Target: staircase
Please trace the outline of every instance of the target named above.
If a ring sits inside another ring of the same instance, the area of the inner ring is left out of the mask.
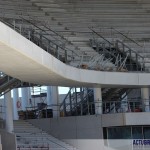
[[[66,96],[60,106],[60,109],[61,115],[66,116],[75,116],[91,114],[91,115],[95,114],[95,110],[94,95],[93,89],[84,88],[80,88],[80,93],[79,91],[78,93],[76,88],[71,88]],[[127,88],[103,88],[102,91],[102,97],[103,103],[107,103],[112,102],[112,105],[113,105],[114,100],[115,102],[118,101],[118,102],[122,100],[130,93],[131,89]],[[105,107],[103,107],[103,111],[106,112]],[[114,107],[112,106],[112,110]],[[119,110],[119,106],[117,106],[118,108]]]
[[[108,33],[106,32],[109,32],[109,29],[106,29],[102,32],[98,31],[98,29],[96,28],[90,28],[94,35],[93,34],[93,39],[90,39],[91,47],[93,47],[94,50],[105,57],[105,59],[109,59],[114,65],[114,67],[109,69],[111,71],[145,71],[145,64],[144,57],[130,47],[130,45],[131,43],[142,49],[143,47],[137,43],[137,42],[120,32],[113,28],[111,29],[116,32],[114,33],[115,35],[117,31],[117,37],[115,36],[110,38]],[[122,36],[126,39],[124,39],[118,35],[120,35]],[[130,41],[130,44],[126,42],[127,39],[129,43]]]
[[[25,87],[33,86],[36,84],[32,84],[25,82],[23,82],[19,80],[14,78],[2,73],[1,71],[0,82],[0,96],[1,96],[10,91],[14,88]]]
[[[2,94],[2,92],[6,92],[5,93],[9,91],[14,87],[18,87],[19,86],[21,82],[18,80],[13,78],[6,75],[2,76],[4,77],[0,77],[0,94]]]
[[[19,121],[14,121],[14,133],[16,134],[17,144],[17,150],[75,150],[77,149],[73,147],[68,144],[65,143],[57,139],[40,129],[27,122],[22,120],[17,120]]]

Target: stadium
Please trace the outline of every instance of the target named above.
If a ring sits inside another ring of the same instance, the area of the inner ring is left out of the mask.
[[[1,145],[0,150],[101,150],[105,150],[150,149],[148,142],[150,138],[150,102],[149,98],[150,74],[150,33],[149,29],[150,23],[150,2],[146,0],[47,0],[0,0],[0,101],[0,125]],[[68,91],[62,94],[58,91],[63,88]]]

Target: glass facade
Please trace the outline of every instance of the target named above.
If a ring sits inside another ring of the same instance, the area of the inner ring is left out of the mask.
[[[131,136],[132,134],[132,139],[143,139],[142,127],[132,127],[132,131]]]
[[[113,128],[108,128],[108,139],[130,139],[131,137],[131,128],[129,127],[123,127],[125,128],[120,127],[117,127]]]
[[[144,139],[150,139],[150,127],[144,127],[143,129]]]
[[[123,127],[112,127],[104,128],[103,132],[105,136],[105,139],[150,139],[150,126],[123,126],[125,127],[121,126]]]

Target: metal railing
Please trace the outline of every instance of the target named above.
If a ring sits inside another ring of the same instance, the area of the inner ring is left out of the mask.
[[[37,150],[47,150],[51,149],[51,144],[55,145],[57,147],[52,149],[67,150],[77,150],[74,148],[68,148],[63,145],[62,146],[60,142],[58,141],[60,140],[54,139],[56,138],[50,136],[50,137],[47,136],[49,135],[45,132],[41,130],[37,131],[39,132],[34,131],[36,132],[25,132],[25,131],[22,133],[26,133],[26,137],[20,136],[22,137],[17,137],[17,141],[20,141],[17,143],[19,143],[17,147],[17,148],[21,148],[18,150],[24,150],[23,148],[29,149],[28,148],[34,149],[33,150],[37,148]],[[46,137],[45,135],[46,133]]]
[[[6,115],[5,117],[6,113],[6,106],[2,105],[0,105],[0,120],[5,120],[5,119]],[[4,128],[4,125],[3,126]]]
[[[49,116],[48,111],[50,108],[53,113],[57,113],[57,115],[61,117],[70,116],[77,116],[88,115],[105,114],[121,113],[136,112],[150,112],[150,100],[145,100],[139,99],[137,100],[119,101],[114,101],[98,102],[100,101],[91,102],[87,101],[86,103],[79,103],[77,106],[76,103],[72,103],[72,105],[76,106],[75,109],[72,109],[72,112],[70,107],[67,107],[64,112],[64,110],[60,109],[61,104],[55,105],[50,105],[44,108],[43,110],[45,110],[45,115],[40,117],[36,117],[32,118],[28,117],[28,114],[30,110],[37,110],[37,107],[27,107],[26,113],[27,117],[23,119],[33,119],[38,118],[36,119],[45,118],[51,118],[54,116]],[[67,104],[69,106],[70,104],[71,103]]]
[[[132,70],[139,71],[145,71],[145,62],[144,57],[140,55],[135,51],[131,49],[131,48],[121,41],[117,40],[116,41],[116,48],[122,52],[124,55],[124,53],[128,56],[129,60],[129,64],[126,64],[126,68],[127,67],[129,71],[134,71]],[[140,60],[141,62],[138,61]],[[134,68],[136,69],[133,69]]]
[[[90,96],[93,92],[94,91],[87,88],[80,88],[80,90],[78,93],[76,88],[71,88],[68,92],[62,103],[60,105],[60,113],[63,113],[65,116],[66,112],[66,111],[69,107],[71,115],[77,108],[78,106],[79,105],[85,101],[87,101],[89,94]]]
[[[42,145],[37,145],[39,144],[36,145],[31,144],[27,145],[17,146],[17,150],[50,150],[49,144],[48,146]]]
[[[71,47],[71,50],[69,45],[73,46],[72,45],[68,40],[51,29],[51,28],[40,22],[40,24],[42,26],[39,26],[33,22],[36,21],[31,18],[28,20],[22,17],[20,17],[22,20],[22,24],[20,21],[18,25],[15,21],[12,23],[7,22],[3,19],[1,19],[1,21],[25,37],[30,40],[37,45],[43,49],[47,52],[51,54],[55,57],[61,61],[65,63],[70,64],[70,62],[79,61],[79,65],[82,59],[83,53],[83,52],[79,50],[79,53],[76,48],[76,47],[72,49]],[[111,42],[98,33],[91,29],[91,30],[101,38],[112,48],[114,47],[114,43]],[[103,70],[106,71],[123,71],[120,69],[114,69],[116,70],[106,69],[108,70]],[[98,69],[100,68],[96,66],[93,68],[92,69],[95,70],[104,71],[102,70],[104,69]],[[136,58],[136,63],[140,56],[137,54],[136,53],[137,60]],[[111,58],[111,57],[106,61],[106,60],[103,61],[109,62]],[[92,68],[88,67],[85,69],[90,69]],[[128,66],[132,65],[134,64],[128,64]],[[132,49],[130,53],[129,51],[129,54],[132,53]],[[142,61],[143,63],[144,61],[144,57]],[[25,27],[27,26],[28,24],[28,27]],[[137,65],[140,66],[140,64]],[[134,65],[133,68],[135,68]]]
[[[101,102],[103,103],[99,102],[88,102],[85,104],[80,103],[80,105],[78,105],[78,109],[75,115],[93,115],[97,113],[95,112],[100,112],[104,114],[120,113],[135,112],[150,112],[150,100],[142,100],[140,101],[115,101]],[[67,112],[70,112],[70,110],[71,109],[66,110],[66,116],[71,114],[67,114]],[[142,101],[144,102],[141,102]]]
[[[80,56],[75,51],[75,50],[70,49],[63,43],[62,42],[62,37],[58,34],[56,35],[60,37],[60,39],[57,38],[57,39],[46,31],[31,21],[21,17],[22,21],[23,19],[22,25],[21,23],[18,27],[15,21],[14,22],[13,24],[5,21],[4,19],[0,19],[0,21],[7,25],[34,43],[43,49],[47,52],[51,54],[55,57],[61,61],[66,63],[69,61],[73,61],[75,57],[78,57],[80,60]],[[24,27],[24,24],[28,24],[29,28]],[[50,28],[43,26],[47,29],[52,31]],[[57,33],[53,31],[53,33],[54,33],[56,34]]]
[[[103,54],[104,54],[107,58],[109,54],[110,59],[111,57],[112,62],[116,62],[117,60],[117,56],[120,55],[121,57],[119,65],[120,65],[119,68],[125,68],[128,70],[126,71],[145,71],[145,64],[144,57],[138,54],[138,52],[137,52],[131,48],[126,44],[122,41],[121,42],[120,38],[116,38],[114,39],[111,35],[111,38],[109,39],[99,32],[97,31],[93,28],[89,28],[96,36],[95,38],[93,35],[93,40],[91,40],[92,46],[94,43],[96,47],[96,51]],[[128,38],[130,41],[135,43],[136,45],[141,47],[140,45],[133,40],[129,38]],[[122,35],[123,34],[119,33],[120,34]],[[124,37],[125,35],[123,33]],[[100,38],[101,40],[98,39]],[[113,30],[115,30],[114,28]],[[117,67],[118,68],[118,64]]]
[[[9,76],[1,72],[0,83],[0,98],[2,96],[13,89],[14,88],[22,87],[31,86],[35,86],[35,84],[33,84],[21,81],[15,78]]]

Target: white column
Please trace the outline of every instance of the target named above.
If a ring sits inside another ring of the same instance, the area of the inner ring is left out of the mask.
[[[53,118],[59,117],[59,108],[58,104],[59,100],[58,93],[58,87],[57,86],[53,86],[54,87],[51,87],[52,101],[52,103],[53,107],[52,105],[53,113]]]
[[[101,114],[102,114],[102,95],[101,88],[94,88],[94,95],[95,109],[95,114],[98,114],[96,115]]]
[[[31,100],[31,90],[29,86],[28,89],[28,103],[30,98]]]
[[[18,111],[17,108],[18,110],[17,105],[17,101],[19,100],[18,89],[19,88],[15,88],[14,90],[13,88],[13,116],[14,120],[18,120]]]
[[[21,102],[22,110],[26,110],[26,109],[28,102],[28,88],[21,88],[22,95]]]
[[[52,103],[52,97],[51,90],[51,86],[47,86],[47,105],[51,105]]]
[[[6,109],[5,107],[6,118],[5,116],[6,122],[6,130],[11,133],[12,133],[14,128],[13,125],[13,106],[11,96],[11,91],[9,92],[4,95],[5,105]]]
[[[141,96],[144,106],[145,111],[148,112],[150,111],[149,102],[149,88],[142,88],[141,91]]]

